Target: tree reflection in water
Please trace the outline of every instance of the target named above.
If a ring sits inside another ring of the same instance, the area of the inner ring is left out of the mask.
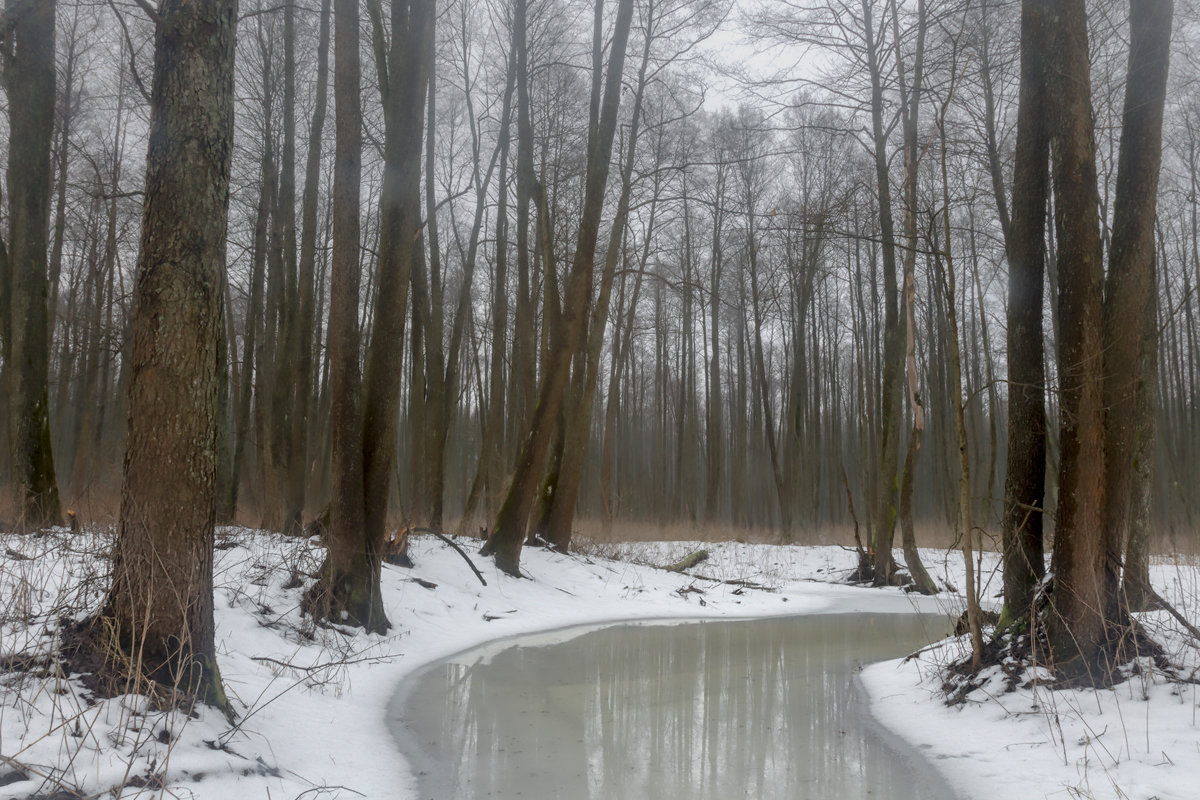
[[[654,800],[722,798],[863,798],[876,795],[898,800],[951,798],[939,777],[914,753],[900,748],[872,725],[852,687],[858,665],[907,654],[945,633],[944,618],[906,614],[843,614],[751,621],[609,627],[550,645],[482,648],[428,668],[411,682],[393,706],[394,729],[420,775],[423,798],[647,798]]]

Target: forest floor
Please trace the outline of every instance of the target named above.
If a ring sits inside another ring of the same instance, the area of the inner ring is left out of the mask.
[[[525,634],[634,619],[740,618],[864,610],[941,610],[957,616],[963,605],[962,557],[955,551],[925,550],[926,567],[945,591],[935,599],[903,595],[900,589],[859,589],[842,583],[855,563],[855,553],[842,547],[672,541],[598,545],[569,556],[527,547],[522,560],[527,579],[508,578],[475,554],[476,542],[458,540],[488,582],[484,587],[456,552],[432,536],[412,537],[413,568],[383,567],[384,603],[394,627],[388,637],[314,625],[298,611],[305,577],[317,570],[322,554],[317,542],[228,527],[218,532],[215,593],[218,662],[239,720],[232,726],[217,710],[154,708],[144,697],[127,695],[97,702],[76,676],[63,675],[52,659],[61,627],[96,610],[107,584],[109,533],[56,530],[37,536],[0,536],[0,798],[165,797],[206,799],[417,798],[416,780],[387,730],[387,705],[399,683],[422,666],[484,642]],[[1014,677],[1004,664],[984,673],[971,691],[949,706],[942,686],[945,665],[965,655],[965,639],[950,639],[910,659],[871,665],[860,674],[877,718],[928,757],[961,798],[1028,800],[1032,798],[1196,798],[1200,773],[1200,649],[1166,613],[1143,614],[1140,621],[1165,647],[1174,668],[1168,673],[1146,658],[1113,690],[1051,689],[1038,669]],[[1200,620],[1200,559],[1160,559],[1153,568],[1154,586],[1191,620]],[[994,553],[983,555],[984,595],[994,604],[1000,586]],[[701,546],[710,556],[687,575],[661,570]]]

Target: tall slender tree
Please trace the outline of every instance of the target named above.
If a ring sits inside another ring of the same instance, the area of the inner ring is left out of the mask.
[[[334,0],[334,81],[335,145],[332,196],[332,243],[327,354],[329,369],[331,448],[331,486],[328,528],[325,532],[326,557],[317,582],[306,592],[305,607],[313,616],[343,619],[371,630],[386,630],[389,625],[379,597],[376,572],[367,549],[364,531],[361,384],[359,354],[358,302],[361,274],[359,253],[361,224],[360,199],[362,147],[361,71],[358,0]]]
[[[551,337],[556,343],[546,367],[532,419],[521,449],[509,490],[483,550],[484,554],[494,555],[498,568],[512,575],[519,575],[520,552],[529,518],[561,407],[574,356],[582,336],[594,263],[622,88],[622,76],[634,4],[632,0],[619,0],[609,47],[608,65],[602,92],[596,88],[603,79],[594,73],[592,124],[589,129],[583,208],[576,235],[576,245],[563,299],[562,313],[553,320],[558,332]],[[604,0],[596,0],[596,18],[601,22]],[[600,41],[604,35],[602,24],[596,24],[594,38]],[[600,64],[594,63],[593,68],[598,72]]]
[[[1005,245],[1009,267],[1007,347],[1008,359],[1008,436],[1003,520],[1004,596],[1004,622],[1020,620],[1028,615],[1033,596],[1044,571],[1043,531],[1046,463],[1046,429],[1043,324],[1044,265],[1046,208],[1049,185],[1049,145],[1047,79],[1044,63],[1048,41],[1046,7],[1038,0],[1023,0],[1021,10],[1020,94],[1010,223],[1006,227]],[[997,195],[998,208],[1005,208],[1003,193]]]
[[[8,0],[4,13],[3,77],[8,99],[10,133],[7,172],[9,231],[6,253],[1,253],[0,327],[9,401],[9,432],[17,499],[17,526],[30,529],[60,522],[61,512],[51,444],[48,393],[49,352],[47,306],[49,291],[47,254],[48,250],[50,200],[52,191],[51,147],[55,109],[55,0]]]

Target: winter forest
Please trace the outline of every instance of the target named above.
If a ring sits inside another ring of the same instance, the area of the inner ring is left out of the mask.
[[[63,525],[112,537],[104,586],[56,646],[77,672],[114,673],[113,651],[135,659],[140,675],[233,714],[214,645],[214,545],[232,524],[321,543],[319,560],[296,580],[298,615],[382,635],[407,623],[379,589],[385,563],[407,561],[408,539],[437,534],[498,575],[519,576],[530,551],[567,554],[603,543],[664,539],[842,546],[853,555],[846,582],[935,594],[947,587],[921,563],[937,547],[962,568],[967,674],[1006,659],[1049,661],[1067,683],[1113,686],[1123,665],[1156,645],[1135,614],[1158,608],[1196,635],[1195,616],[1151,583],[1153,559],[1200,550],[1200,9],[1189,0],[157,0],[6,0],[0,36],[5,112],[0,248],[0,521],[18,536]]]

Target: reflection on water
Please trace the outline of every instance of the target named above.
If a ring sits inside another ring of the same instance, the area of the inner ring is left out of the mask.
[[[856,666],[913,651],[946,632],[944,619],[912,615],[862,614],[812,616],[775,620],[611,627],[550,646],[513,646],[487,657],[470,653],[427,669],[392,706],[393,729],[420,774],[422,798],[650,798],[654,800],[749,797],[758,798],[951,798],[935,774],[911,753],[899,752],[872,726],[851,688]]]

